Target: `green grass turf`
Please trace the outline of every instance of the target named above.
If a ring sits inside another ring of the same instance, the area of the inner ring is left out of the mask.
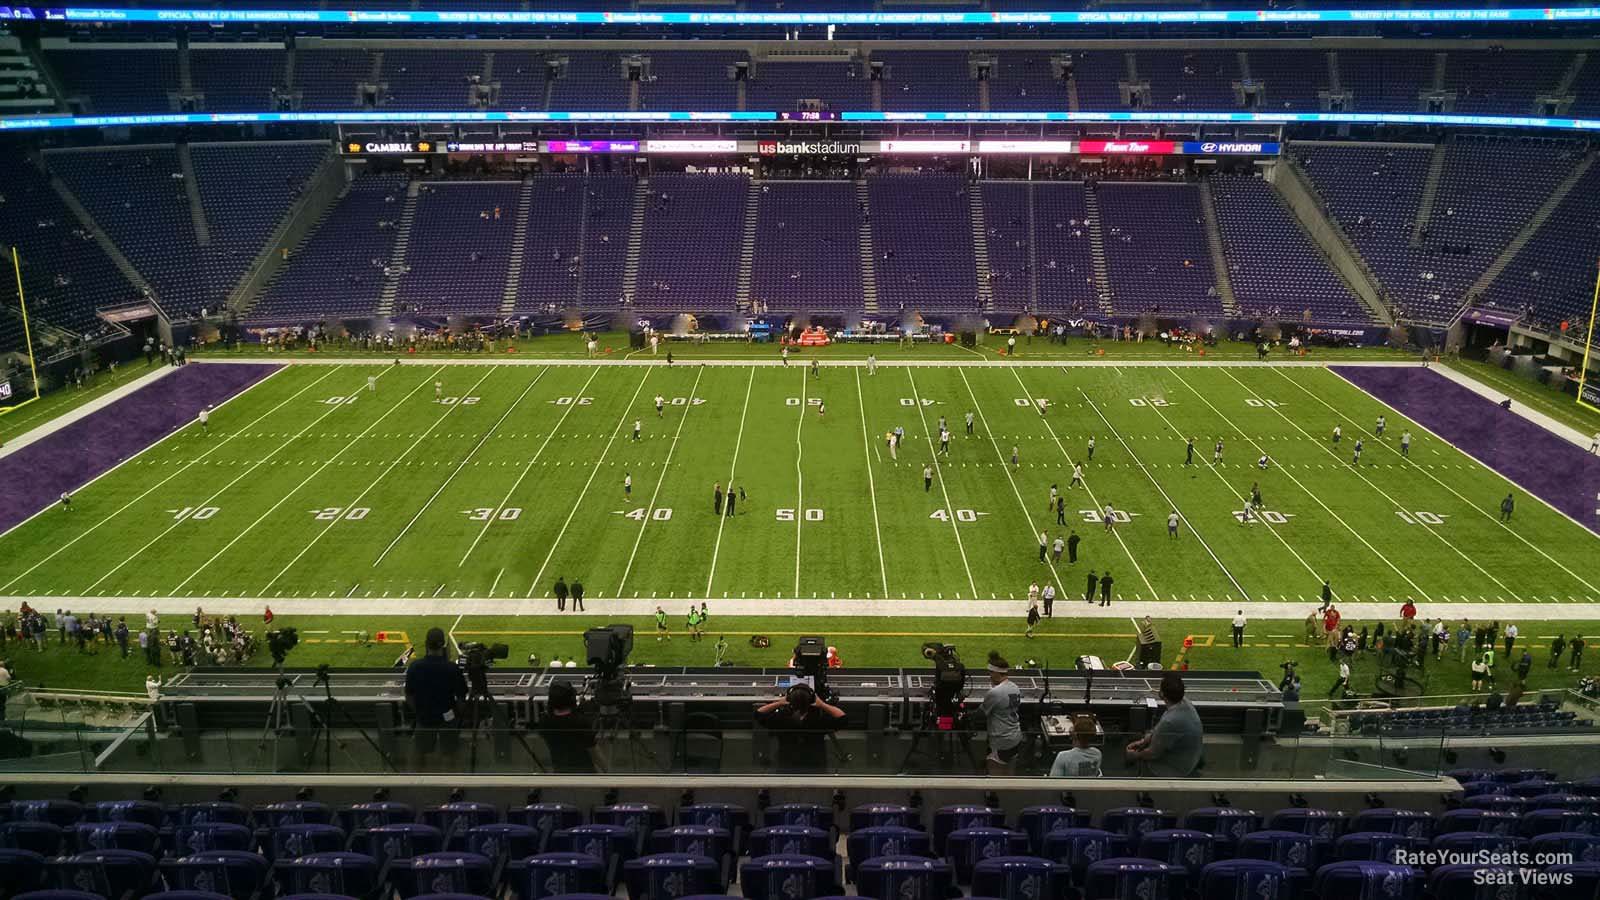
[[[1578,430],[1581,434],[1590,435],[1600,430],[1600,412],[1579,405],[1574,397],[1548,385],[1544,385],[1490,363],[1456,358],[1445,363],[1450,367],[1501,391],[1517,402],[1538,411]]]
[[[139,362],[119,366],[115,371],[105,370],[92,375],[82,388],[62,387],[46,393],[38,400],[19,404],[0,412],[0,438],[9,439],[33,429],[82,405],[96,399],[129,382],[154,371]],[[17,397],[13,401],[21,401],[27,398]]]
[[[1128,620],[1071,618],[1072,604],[1057,604],[1057,619],[1043,621],[1032,640],[1023,637],[1021,620],[953,618],[906,619],[843,617],[824,621],[803,617],[723,617],[713,603],[711,625],[703,642],[688,641],[681,615],[672,617],[672,641],[653,640],[654,623],[642,618],[614,617],[598,612],[560,616],[466,617],[453,626],[456,640],[508,644],[511,653],[505,665],[524,666],[529,653],[538,653],[541,662],[582,654],[582,629],[623,620],[636,626],[634,665],[710,666],[716,636],[727,635],[731,647],[725,661],[738,666],[781,667],[787,664],[797,636],[819,634],[838,649],[846,666],[924,668],[929,664],[919,655],[922,641],[940,639],[956,645],[970,667],[978,667],[992,648],[1019,666],[1029,659],[1068,669],[1079,654],[1098,655],[1108,662],[1127,658],[1133,646],[1133,626]],[[1187,661],[1193,669],[1256,671],[1275,681],[1285,659],[1299,660],[1305,699],[1325,697],[1337,673],[1321,647],[1304,645],[1302,622],[1277,620],[1251,622],[1243,649],[1232,649],[1228,622],[1177,618],[1156,623],[1170,663],[1186,635],[1196,639]],[[369,619],[344,616],[277,616],[273,627],[298,627],[302,641],[285,662],[291,667],[312,668],[323,662],[342,667],[388,667],[407,646],[394,632],[418,642],[430,627],[450,628],[454,619],[402,616]],[[122,661],[114,648],[101,645],[87,657],[57,645],[54,631],[43,654],[11,645],[0,652],[11,660],[17,678],[31,687],[141,692],[147,668],[135,644],[131,658]],[[1600,639],[1600,621],[1522,624],[1517,656],[1526,645],[1536,660],[1527,685],[1530,690],[1571,688],[1579,678],[1563,665],[1552,671],[1546,667],[1550,637],[1583,633],[1590,644]],[[1465,693],[1469,688],[1468,667],[1451,651],[1444,662],[1425,667],[1429,694]],[[1369,693],[1378,670],[1373,654],[1355,658],[1352,690]],[[355,631],[390,632],[387,643],[357,644]],[[766,650],[749,647],[749,634],[767,634],[773,641]],[[189,618],[168,616],[163,628],[189,628]],[[1501,687],[1509,683],[1510,665],[1499,653]],[[1593,673],[1600,665],[1593,653],[1585,655],[1584,673]],[[263,648],[250,665],[267,666],[271,660]],[[159,673],[166,678],[181,670],[169,664]],[[258,617],[242,617],[260,634]],[[1351,622],[1357,630],[1374,622]]]
[[[1065,597],[1081,590],[1083,569],[1112,570],[1120,598],[1185,602],[1310,599],[1327,576],[1342,599],[1577,602],[1597,600],[1593,534],[1529,499],[1508,528],[1496,520],[1505,480],[1418,429],[1407,461],[1396,450],[1405,419],[1322,368],[1007,367],[827,368],[816,379],[803,367],[448,366],[419,361],[415,366],[291,366],[215,412],[209,435],[192,426],[79,492],[69,513],[54,508],[0,538],[0,596],[124,598],[103,606],[139,607],[137,598],[322,597],[336,613],[341,598],[543,598],[557,576],[583,579],[592,600],[689,598],[890,598],[926,613],[925,604],[1023,597],[1031,580],[1058,582]],[[1066,485],[1091,436],[1099,443],[1083,489],[1068,490],[1067,519],[1083,538],[1078,566],[1037,563],[1037,531],[1065,532],[1045,510],[1049,485]],[[712,485],[739,485],[748,497],[732,520],[712,515]],[[1253,482],[1260,482],[1270,516],[1247,526],[1235,519]],[[1361,466],[1350,466],[1350,446],[1387,411],[1389,435],[1369,440]],[[934,457],[932,438],[942,414],[955,432],[949,457]],[[899,461],[890,460],[882,435],[897,425],[907,430]],[[1106,503],[1130,519],[1109,534],[1095,520]],[[1174,507],[1186,520],[1180,539],[1168,540],[1164,519]],[[1196,466],[1184,467],[1184,438],[1196,437]],[[1216,439],[1226,441],[1225,465],[1209,464]],[[963,435],[962,415],[976,412],[976,436]],[[923,490],[922,465],[937,467],[931,490]],[[1347,437],[1337,448],[1326,437],[1337,422]],[[1043,418],[1027,401],[1041,396],[1052,404]],[[1263,473],[1253,463],[1263,452],[1276,462]],[[443,381],[446,403],[434,402],[434,381]],[[774,615],[804,610],[775,602]]]

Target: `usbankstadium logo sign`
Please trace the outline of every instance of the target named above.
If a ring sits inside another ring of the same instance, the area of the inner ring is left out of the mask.
[[[863,152],[863,146],[860,142],[827,140],[764,140],[758,142],[757,151],[761,156],[790,155],[832,155],[855,154]]]

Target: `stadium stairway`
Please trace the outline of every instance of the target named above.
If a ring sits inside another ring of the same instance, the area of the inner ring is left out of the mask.
[[[636,295],[642,252],[645,227],[645,218],[650,202],[649,178],[641,178],[634,185],[634,201],[629,226],[628,243],[623,272],[622,296],[630,303]]]
[[[1382,289],[1376,275],[1335,220],[1331,218],[1317,196],[1305,172],[1301,169],[1294,153],[1285,153],[1278,164],[1268,170],[1267,175],[1304,232],[1319,249],[1331,267],[1363,302],[1376,321],[1389,325],[1393,324],[1393,314],[1388,304],[1384,302]]]
[[[390,266],[397,270],[402,270],[405,264],[410,235],[415,219],[421,182],[413,179],[408,186],[402,212],[395,226],[396,238],[391,253]],[[388,277],[385,281],[380,297],[380,304],[376,314],[384,316],[392,315],[399,286],[399,277]]]
[[[878,311],[875,265],[875,256],[870,223],[869,208],[869,194],[865,178],[856,178],[855,187],[858,209],[862,214],[858,216],[858,251],[860,259],[862,282],[863,312],[868,315],[876,315]]]
[[[736,308],[742,311],[748,311],[751,299],[751,288],[753,277],[761,192],[761,185],[758,179],[752,178],[746,197],[736,281]]]
[[[1101,312],[1108,315],[1113,312],[1113,294],[1111,288],[1098,195],[1093,181],[1085,184],[1085,207],[1088,217],[1090,244],[1096,294]]]
[[[515,223],[505,285],[503,291],[500,311],[503,316],[513,314],[520,288],[531,208],[533,183],[531,177],[525,177],[519,190]]]
[[[1444,170],[1447,157],[1445,141],[1441,141],[1434,146],[1423,190],[1416,215],[1413,220],[1413,225],[1410,237],[1410,246],[1419,249],[1422,245],[1423,234],[1427,230]]]
[[[1199,184],[1200,203],[1204,219],[1207,242],[1211,257],[1216,286],[1225,312],[1232,317],[1236,317],[1241,313],[1234,293],[1229,273],[1229,268],[1219,227],[1214,198],[1210,182],[1202,179]]]
[[[972,233],[974,262],[977,276],[977,296],[979,308],[986,313],[994,313],[994,300],[991,280],[993,275],[990,265],[986,222],[982,199],[982,192],[975,187],[967,192],[971,212],[970,217],[970,225]],[[1030,271],[1030,280],[1036,274]]]
[[[201,200],[198,181],[189,144],[185,142],[177,145],[177,156],[184,179],[184,185],[197,245],[206,248],[210,243],[210,233],[209,224]],[[186,60],[188,56],[186,49],[179,58]]]
[[[1472,302],[1488,292],[1494,282],[1548,221],[1556,210],[1596,162],[1596,151],[1590,151],[1558,186],[1467,291],[1468,303]]]
[[[50,185],[81,225],[94,239],[96,243],[129,282],[142,293],[159,304],[161,299],[149,283],[107,235],[73,192],[60,177],[52,174],[50,178]]]

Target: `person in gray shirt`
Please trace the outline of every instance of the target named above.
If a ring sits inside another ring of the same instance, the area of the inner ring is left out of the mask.
[[[1194,705],[1185,699],[1185,687],[1182,678],[1176,672],[1167,672],[1162,679],[1159,692],[1167,704],[1167,709],[1150,733],[1126,747],[1129,759],[1141,761],[1150,775],[1158,777],[1188,777],[1200,767],[1203,753],[1203,728]]]
[[[989,752],[985,761],[988,774],[1003,776],[1013,774],[1013,764],[1022,743],[1020,719],[1021,692],[1019,687],[1009,679],[1009,663],[995,651],[991,651],[988,658],[988,670],[992,685],[982,701],[981,710],[985,717]]]
[[[1091,745],[1091,740],[1096,736],[1097,728],[1095,720],[1091,715],[1079,715],[1073,719],[1073,748],[1057,753],[1049,774],[1053,777],[1100,777],[1102,773],[1102,753],[1099,748]]]

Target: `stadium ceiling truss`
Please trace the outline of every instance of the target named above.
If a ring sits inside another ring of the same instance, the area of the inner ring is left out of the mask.
[[[549,11],[317,9],[313,10],[116,8],[112,7],[0,7],[0,18],[71,22],[296,24],[511,25],[673,25],[754,26],[914,25],[918,26],[1067,25],[1096,26],[1130,24],[1184,25],[1357,23],[1484,24],[1527,22],[1563,23],[1600,20],[1600,7],[1478,8],[1433,9],[1423,5],[1413,8],[1308,10],[1297,9],[1222,10],[1038,11],[770,12],[676,11]]]

